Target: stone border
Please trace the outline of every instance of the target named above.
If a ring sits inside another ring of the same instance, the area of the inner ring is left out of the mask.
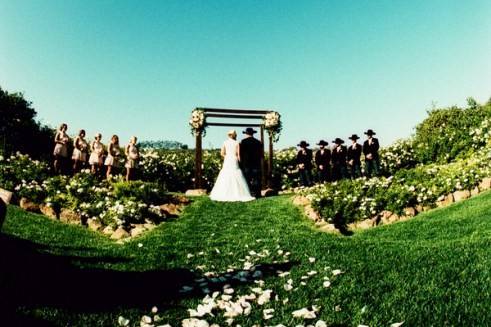
[[[419,213],[428,211],[432,209],[445,207],[453,203],[460,202],[490,189],[491,189],[491,177],[485,177],[479,184],[471,190],[458,190],[446,195],[440,196],[436,202],[431,206],[418,205],[414,207],[408,207],[403,210],[403,214],[401,215],[385,210],[381,212],[376,216],[360,221],[352,223],[347,226],[349,230],[355,230],[366,229],[378,226],[379,225],[386,225],[401,221],[407,220],[419,214]],[[295,195],[292,200],[293,204],[302,207],[306,216],[315,223],[315,224],[321,231],[330,232],[339,232],[335,225],[327,222],[312,208],[310,200],[307,197],[299,195]]]

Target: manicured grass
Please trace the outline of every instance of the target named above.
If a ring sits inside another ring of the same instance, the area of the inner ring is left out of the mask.
[[[23,325],[86,326],[115,326],[119,315],[129,318],[132,326],[138,325],[142,314],[149,314],[153,305],[158,306],[163,322],[179,327],[181,320],[188,317],[187,309],[196,307],[204,295],[198,292],[183,294],[178,290],[210,270],[222,275],[230,268],[241,270],[244,258],[253,250],[257,252],[267,249],[271,254],[254,262],[263,264],[265,288],[273,289],[281,299],[259,308],[254,307],[250,315],[237,318],[233,325],[250,326],[258,322],[261,326],[281,324],[292,326],[304,323],[302,319],[292,318],[292,311],[315,304],[321,306],[318,316],[330,325],[356,326],[362,324],[373,326],[387,326],[395,322],[405,321],[405,326],[482,326],[491,324],[491,193],[488,192],[464,202],[426,213],[408,221],[356,233],[349,237],[320,233],[286,197],[267,198],[251,203],[215,203],[206,198],[196,199],[180,218],[168,222],[143,237],[122,245],[79,227],[69,226],[10,207],[0,242],[1,259],[0,266],[0,293],[2,297],[3,316]],[[266,273],[268,266],[285,259],[277,250],[290,251],[291,273],[285,278]],[[247,294],[256,283],[235,284],[236,293]],[[275,308],[274,317],[266,322],[262,321],[262,308]],[[306,280],[306,286],[300,286],[301,277],[313,269],[317,274]],[[293,279],[296,290],[286,291],[283,286],[289,278]],[[324,276],[330,276],[332,284],[330,288],[323,288]],[[332,278],[331,269],[341,269],[343,273]],[[224,326],[224,319],[218,317],[214,320]],[[314,257],[316,262],[310,262],[308,257]]]

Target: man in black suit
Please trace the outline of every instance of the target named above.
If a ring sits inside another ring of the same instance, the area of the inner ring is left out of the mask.
[[[333,181],[340,180],[346,176],[346,159],[347,151],[345,146],[343,146],[344,140],[340,139],[341,138],[336,138],[333,142],[335,146],[332,151],[331,156],[332,165],[333,169],[332,177]]]
[[[364,133],[367,135],[367,139],[363,145],[363,151],[365,158],[365,169],[367,177],[377,176],[379,172],[379,156],[378,152],[379,148],[379,144],[378,139],[372,136],[377,134],[373,130],[369,129]]]
[[[313,157],[311,149],[308,149],[309,144],[305,141],[301,141],[298,145],[300,149],[297,154],[297,163],[299,171],[300,181],[302,186],[308,187],[312,185],[312,174],[311,172],[313,167],[312,162]]]
[[[331,151],[327,148],[328,142],[322,140],[316,145],[319,145],[319,150],[315,154],[315,161],[318,171],[318,178],[320,183],[324,183],[330,181],[330,169],[331,155]]]
[[[251,195],[257,198],[261,196],[261,169],[262,171],[261,163],[263,156],[263,147],[262,142],[253,137],[257,131],[249,127],[243,132],[246,136],[240,143],[240,165],[249,186],[251,193]]]
[[[348,139],[352,140],[352,144],[348,147],[347,152],[347,160],[350,177],[353,179],[361,177],[361,162],[360,157],[361,159],[362,146],[356,142],[359,138],[355,133]]]

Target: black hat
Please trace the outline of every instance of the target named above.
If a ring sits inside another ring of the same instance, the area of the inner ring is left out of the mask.
[[[243,134],[254,135],[252,134],[257,133],[257,131],[250,127],[246,128],[243,132]]]
[[[321,140],[316,144],[318,145],[322,145],[324,146],[328,145],[328,142],[324,141],[325,140]]]
[[[333,142],[333,143],[338,144],[343,144],[344,142],[345,141],[339,138],[336,138]]]
[[[298,145],[297,143],[297,146],[302,147],[308,147],[310,144],[305,141],[301,141]]]
[[[354,140],[355,141],[361,137],[358,137],[357,134],[354,134],[350,137],[349,138],[350,140]]]
[[[371,136],[372,135],[376,135],[376,134],[372,129],[368,129],[364,134]]]

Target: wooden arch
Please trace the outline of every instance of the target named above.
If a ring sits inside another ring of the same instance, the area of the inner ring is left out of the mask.
[[[272,111],[268,110],[254,110],[232,109],[202,108],[195,108],[203,111],[205,116],[206,126],[241,127],[255,127],[260,129],[260,140],[263,146],[262,167],[262,186],[272,187],[273,149],[273,138],[268,133],[269,143],[269,156],[267,162],[264,161],[265,128],[264,127],[263,120],[266,114]],[[195,187],[199,189],[203,188],[202,169],[202,133],[196,133],[195,174]],[[251,123],[242,123],[220,122],[215,120],[221,120],[222,119],[243,119],[251,121]],[[216,121],[208,121],[211,119]]]

